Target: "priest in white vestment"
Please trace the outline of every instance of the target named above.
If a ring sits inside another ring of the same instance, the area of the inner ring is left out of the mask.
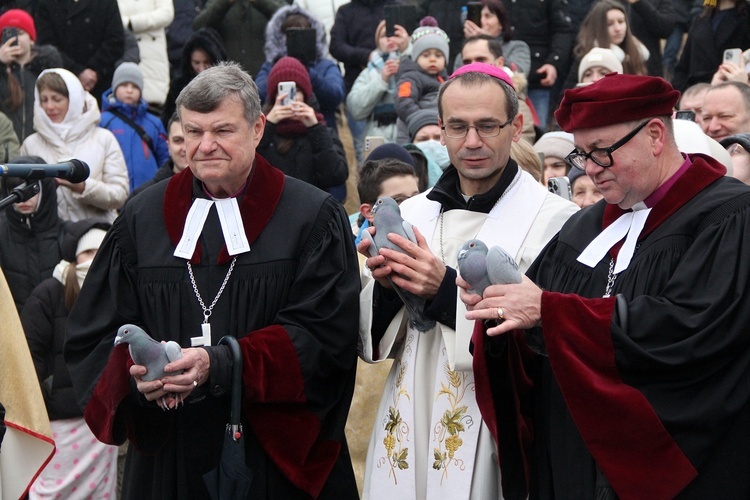
[[[438,100],[442,142],[447,148],[452,163],[432,190],[405,201],[401,206],[402,216],[417,228],[418,246],[393,234],[390,240],[405,249],[408,255],[385,249],[377,256],[368,258],[366,264],[372,275],[360,295],[361,358],[373,364],[393,357],[394,361],[379,407],[368,451],[363,497],[371,499],[503,499],[501,481],[525,481],[521,478],[501,478],[495,444],[482,420],[475,401],[470,346],[473,323],[464,319],[465,307],[458,299],[455,282],[458,250],[465,241],[475,238],[506,249],[524,271],[577,207],[546,190],[510,158],[510,145],[521,137],[523,120],[511,80],[501,69],[478,62],[460,68],[441,88]],[[422,313],[436,322],[430,330],[420,333],[409,321],[408,313],[386,278],[403,289],[427,299]],[[362,241],[357,249],[366,256],[369,243]]]

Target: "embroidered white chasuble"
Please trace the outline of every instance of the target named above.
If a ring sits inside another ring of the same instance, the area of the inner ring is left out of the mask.
[[[372,320],[372,288],[375,283],[371,279],[361,293],[360,333],[362,341],[361,357],[372,364],[388,357],[395,358],[380,404],[368,451],[363,497],[371,499],[448,498],[452,500],[467,499],[501,498],[500,477],[495,446],[476,406],[469,342],[474,323],[464,319],[465,307],[456,296],[456,331],[439,322],[432,330],[422,333],[409,327],[407,314],[404,308],[394,317],[379,345],[380,358],[375,358],[370,331]],[[404,202],[401,207],[404,218],[416,226],[429,242],[433,254],[455,269],[458,250],[465,241],[476,237],[490,246],[499,245],[515,257],[523,272],[575,208],[550,198],[549,193],[528,174],[519,171],[517,178],[489,214],[451,209],[440,216],[440,205],[427,199],[423,194]]]

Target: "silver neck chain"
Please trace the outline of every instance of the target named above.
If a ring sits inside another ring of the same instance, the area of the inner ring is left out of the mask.
[[[611,258],[609,266],[608,276],[607,279],[607,283],[603,297],[604,298],[609,298],[613,289],[616,280],[618,275],[614,273],[615,259]]]
[[[441,260],[444,266],[446,265],[446,261],[444,253],[443,237],[444,215],[444,208],[445,207],[441,206],[439,218],[439,237]],[[521,175],[521,170],[519,166],[518,168],[519,170],[512,181],[503,193],[499,197],[495,203],[490,211],[494,209],[504,196],[520,181]]]
[[[221,286],[210,306],[207,308],[199,292],[194,276],[191,264],[188,260],[187,266],[191,283],[193,288],[194,293],[202,309],[204,317],[204,324],[207,323],[212,313],[213,309],[224,290],[231,275],[238,257],[235,256],[232,261]]]

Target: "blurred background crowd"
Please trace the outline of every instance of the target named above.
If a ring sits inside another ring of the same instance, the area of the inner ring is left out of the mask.
[[[354,236],[368,226],[376,197],[387,194],[400,201],[432,187],[450,163],[438,119],[437,96],[441,83],[463,64],[482,61],[503,68],[513,79],[524,119],[523,138],[513,145],[512,158],[541,183],[584,208],[602,198],[584,172],[573,168],[564,159],[574,149],[572,135],[560,131],[552,115],[566,89],[593,83],[611,73],[662,76],[683,93],[676,111],[676,137],[682,152],[710,154],[725,164],[730,174],[750,184],[750,5],[744,0],[295,0],[19,0],[0,5],[0,163],[54,164],[74,158],[87,162],[91,172],[85,183],[71,183],[62,179],[39,180],[39,194],[0,213],[0,262],[25,328],[51,420],[66,423],[55,431],[86,430],[61,363],[63,324],[102,236],[125,203],[142,190],[184,169],[188,162],[175,101],[181,90],[200,72],[221,61],[237,61],[257,82],[268,123],[257,151],[278,169],[331,193],[350,212]],[[102,498],[116,482],[111,451],[60,441],[58,456],[30,491],[41,494],[57,480],[55,464],[81,460],[97,471]],[[5,196],[21,183],[5,177],[2,188]]]

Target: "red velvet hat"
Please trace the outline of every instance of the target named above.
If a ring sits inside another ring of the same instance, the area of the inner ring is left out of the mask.
[[[590,85],[566,90],[559,109],[555,111],[555,117],[562,130],[569,132],[579,129],[601,127],[650,117],[671,115],[680,95],[669,83],[659,77],[619,74],[613,73]]]

